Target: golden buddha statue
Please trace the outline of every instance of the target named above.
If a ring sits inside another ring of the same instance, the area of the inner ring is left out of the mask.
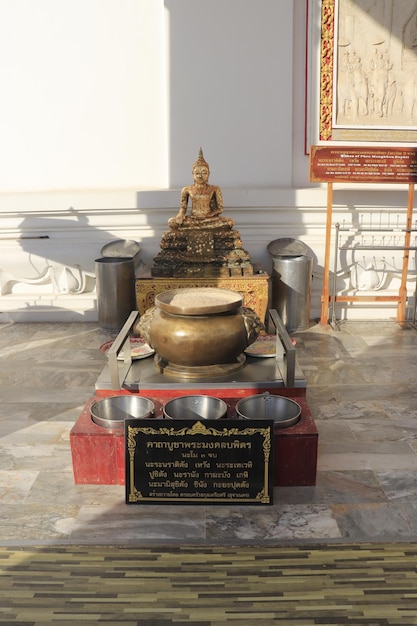
[[[194,183],[183,188],[181,194],[180,208],[176,216],[168,220],[169,230],[163,234],[160,245],[161,250],[154,260],[154,266],[150,269],[153,277],[183,277],[187,278],[253,275],[253,267],[248,253],[244,250],[240,235],[233,227],[233,219],[222,217],[223,207],[223,199],[220,187],[208,184],[209,174],[209,167],[200,148],[199,155],[192,168]],[[188,204],[191,199],[191,212],[187,215]]]
[[[194,184],[183,188],[181,194],[180,210],[176,216],[168,220],[168,224],[172,229],[183,228],[224,228],[231,229],[233,226],[233,220],[219,216],[223,211],[223,202],[222,193],[220,187],[208,183],[210,171],[208,163],[204,159],[202,149],[200,148],[198,159],[194,163],[192,169]],[[189,199],[191,202],[191,215],[186,216]]]

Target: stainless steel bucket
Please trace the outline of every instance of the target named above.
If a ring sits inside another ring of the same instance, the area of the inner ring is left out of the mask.
[[[198,420],[205,419],[219,419],[225,417],[227,412],[227,404],[221,399],[214,397],[202,395],[191,395],[178,397],[167,402],[163,409],[164,417],[168,419]]]
[[[97,425],[110,428],[124,428],[124,419],[139,418],[145,419],[154,417],[155,407],[154,403],[148,398],[140,396],[130,396],[125,395],[109,397],[93,403],[90,409],[92,419]]]
[[[266,393],[247,397],[238,401],[236,405],[236,409],[238,416],[244,419],[254,419],[273,420],[275,428],[284,428],[295,425],[299,420],[301,416],[301,406],[295,401],[286,397]]]
[[[135,276],[134,259],[126,257],[103,257],[95,260],[98,319],[98,323],[101,328],[108,330],[120,330],[123,326],[132,311],[136,309],[135,282]]]
[[[289,333],[308,328],[310,323],[311,289],[313,258],[308,255],[308,248],[303,242],[290,238],[282,238],[271,242],[267,248],[272,257],[273,262],[272,283],[272,308],[276,309]]]

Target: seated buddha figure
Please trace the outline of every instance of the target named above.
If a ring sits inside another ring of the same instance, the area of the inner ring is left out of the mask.
[[[192,168],[194,184],[184,187],[181,192],[181,199],[179,212],[176,216],[168,220],[168,224],[171,229],[233,229],[233,219],[222,217],[223,207],[222,193],[220,187],[214,185],[208,184],[209,172],[209,167],[203,156],[202,150],[200,147],[199,156]],[[191,213],[187,216],[187,208],[190,199],[191,201]]]

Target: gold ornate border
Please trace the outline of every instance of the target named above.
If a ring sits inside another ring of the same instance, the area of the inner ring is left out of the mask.
[[[128,464],[129,478],[129,489],[128,500],[130,503],[143,501],[143,502],[155,500],[154,498],[148,498],[144,497],[134,484],[135,470],[136,437],[138,433],[151,434],[165,434],[171,437],[197,434],[224,438],[244,436],[259,434],[263,437],[263,441],[262,445],[264,456],[264,471],[263,478],[264,482],[261,490],[254,499],[234,499],[233,503],[246,503],[257,502],[263,504],[271,504],[271,495],[269,492],[269,469],[271,461],[271,452],[272,448],[271,433],[271,428],[265,428],[261,427],[257,428],[250,427],[241,429],[232,427],[219,429],[212,427],[207,428],[205,424],[197,420],[192,426],[178,429],[170,426],[166,427],[162,426],[155,428],[146,426],[134,427],[127,423],[126,436],[126,443],[129,460]],[[168,502],[185,502],[191,500],[186,498],[170,498],[168,497],[163,499]],[[214,500],[208,499],[205,501],[222,502],[219,498]],[[195,503],[197,499],[191,499]],[[228,499],[228,503],[233,502]],[[127,479],[125,484],[128,485]]]
[[[319,139],[322,141],[327,141],[332,139],[332,121],[333,99],[333,77],[334,55],[334,31],[335,9],[335,0],[322,0],[321,27],[320,60],[320,110]]]
[[[319,115],[319,127],[318,131],[319,141],[346,141],[365,142],[404,143],[417,142],[417,130],[412,128],[408,129],[376,128],[372,127],[359,129],[353,128],[333,128],[334,67],[335,59],[335,34],[336,2],[341,0],[321,0],[321,29],[320,52],[320,92]]]

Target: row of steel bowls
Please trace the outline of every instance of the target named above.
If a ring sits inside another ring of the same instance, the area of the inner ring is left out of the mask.
[[[236,404],[236,413],[238,418],[249,419],[260,419],[273,420],[276,428],[285,428],[295,425],[299,421],[301,414],[301,406],[295,401],[286,397],[264,393],[242,398]],[[90,409],[92,419],[97,425],[109,428],[123,428],[125,419],[139,418],[146,419],[155,417],[155,405],[153,401],[143,396],[132,396],[124,395],[110,397],[94,402]],[[207,419],[221,419],[227,417],[227,405],[225,401],[219,398],[205,395],[188,395],[174,398],[170,400],[164,405],[161,417],[168,419],[196,420]]]

